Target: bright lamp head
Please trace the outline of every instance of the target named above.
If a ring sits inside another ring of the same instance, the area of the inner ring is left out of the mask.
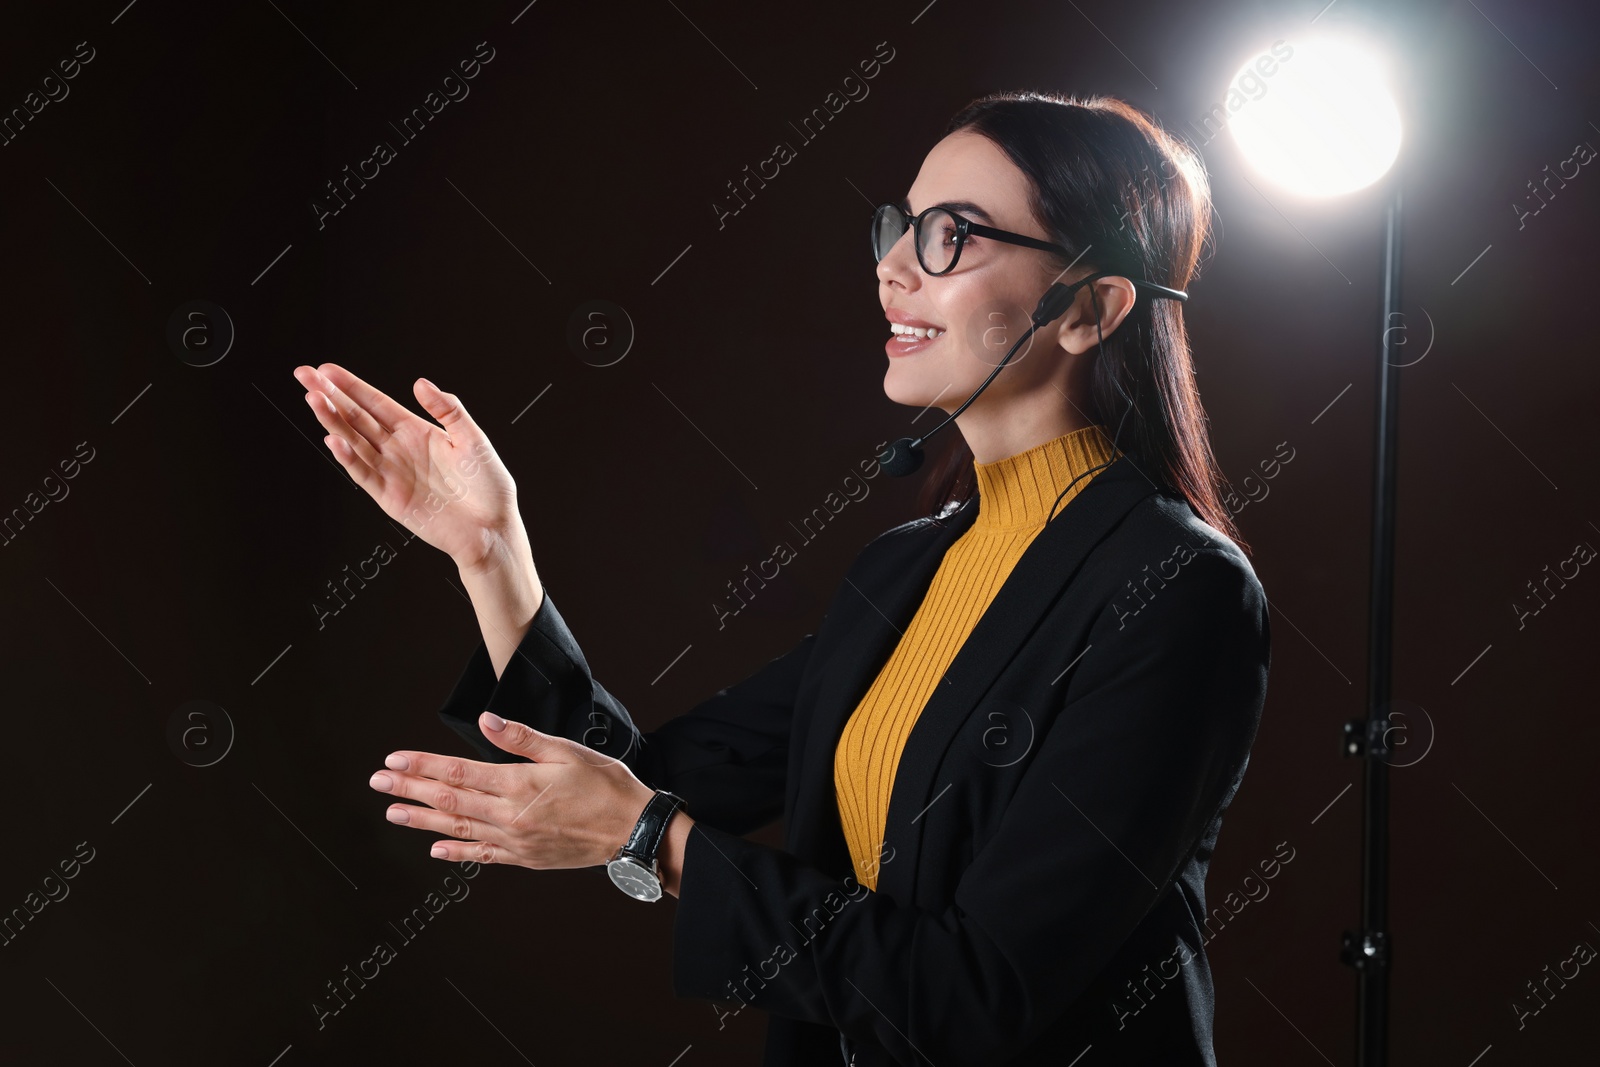
[[[1234,92],[1242,81],[1266,87],[1234,114],[1228,125],[1242,153],[1270,182],[1309,197],[1330,197],[1362,188],[1383,177],[1397,157],[1401,139],[1400,111],[1388,89],[1382,65],[1373,54],[1354,41],[1330,36],[1289,42],[1293,54],[1278,62],[1270,78],[1258,77],[1254,59],[1234,78]]]

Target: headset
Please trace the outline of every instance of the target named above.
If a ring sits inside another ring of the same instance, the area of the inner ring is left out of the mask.
[[[876,457],[882,471],[892,477],[903,477],[920,469],[924,459],[923,445],[931,436],[950,423],[977,398],[1018,350],[1038,330],[1059,318],[1070,306],[1079,288],[1100,278],[1109,276],[1126,277],[1114,271],[1099,271],[1070,284],[1054,283],[1041,298],[1031,317],[1031,326],[1011,348],[969,398],[929,432],[917,438],[901,437]],[[1127,416],[1135,403],[1113,378],[1118,390],[1128,402],[1111,442],[1112,459],[1091,468],[1072,480],[1059,494],[1046,519],[1047,523],[1053,519],[1061,500],[1077,481],[1110,465],[1117,458],[1116,446]],[[1182,303],[1187,301],[1188,293],[1142,279],[1129,278],[1137,290],[1144,290],[1150,298],[1168,298]],[[1091,287],[1089,291],[1096,316],[1097,343],[1103,349],[1100,308]]]

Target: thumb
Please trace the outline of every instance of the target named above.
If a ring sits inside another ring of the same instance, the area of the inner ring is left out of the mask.
[[[479,427],[454,393],[445,393],[426,378],[418,378],[414,386],[414,393],[422,406],[452,437],[460,434],[469,436],[481,434]]]
[[[536,762],[570,762],[567,742],[565,738],[540,732],[522,723],[504,720],[493,712],[483,711],[480,717],[480,725],[485,736],[498,747],[506,751],[525,756]]]

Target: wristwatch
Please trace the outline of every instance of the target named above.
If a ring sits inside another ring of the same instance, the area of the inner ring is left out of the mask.
[[[644,808],[630,836],[607,864],[607,872],[615,885],[630,896],[645,901],[656,901],[663,895],[662,876],[658,859],[658,852],[671,818],[686,802],[682,798],[663,790],[658,790]]]

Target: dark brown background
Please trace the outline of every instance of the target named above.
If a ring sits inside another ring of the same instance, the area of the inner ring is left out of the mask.
[[[460,749],[434,715],[478,635],[449,560],[400,534],[328,457],[291,367],[335,359],[410,404],[417,375],[460,394],[513,468],[541,571],[605,684],[652,726],[756,668],[810,629],[859,546],[912,514],[915,484],[880,478],[721,632],[711,604],[913,413],[882,396],[883,327],[866,236],[870,204],[902,195],[949,114],[999,87],[1118,93],[1180,130],[1218,101],[1237,64],[1275,39],[1372,23],[1356,3],[1263,3],[748,5],[721,2],[326,6],[290,0],[229,6],[118,1],[9,9],[0,44],[0,107],[10,109],[81,40],[97,55],[15,141],[1,149],[10,452],[0,470],[0,512],[10,513],[86,440],[95,456],[0,554],[5,606],[8,814],[0,912],[18,907],[84,841],[95,855],[0,955],[5,1063],[537,1062],[748,1063],[757,1057],[762,1020],[748,1012],[719,1032],[710,1005],[674,999],[668,986],[671,904],[642,908],[611,889],[602,872],[488,868],[409,945],[388,929],[450,873],[425,853],[429,836],[389,825],[366,779],[392,748]],[[1434,347],[1403,373],[1395,679],[1422,761],[1394,771],[1394,1062],[1530,1064],[1592,1056],[1600,977],[1587,968],[1519,1032],[1511,1005],[1540,970],[1599,940],[1593,663],[1600,580],[1588,567],[1520,631],[1511,604],[1580,542],[1598,544],[1593,313],[1600,175],[1589,166],[1519,231],[1512,203],[1581,141],[1599,144],[1594,18],[1577,4],[1426,4],[1379,28],[1407,90],[1405,290],[1409,339]],[[1352,1063],[1355,975],[1337,960],[1341,931],[1358,922],[1359,766],[1340,755],[1340,725],[1363,711],[1381,194],[1308,202],[1265,187],[1222,135],[1203,148],[1217,197],[1217,242],[1187,309],[1216,450],[1236,484],[1286,441],[1296,457],[1238,517],[1273,607],[1274,661],[1265,722],[1210,874],[1216,902],[1286,841],[1296,857],[1213,941],[1218,1056],[1223,1064]],[[625,307],[639,336],[621,363],[586,366],[565,342],[573,309],[596,298]],[[188,366],[165,340],[173,310],[194,299],[225,307],[238,336],[220,363]],[[194,768],[168,743],[168,721],[191,699],[219,704],[238,733],[224,760]],[[497,54],[413,144],[388,129],[484,40]],[[884,40],[896,56],[812,144],[788,130]],[[381,137],[399,156],[319,232],[308,203]],[[720,231],[710,203],[782,138],[799,156]],[[385,938],[400,954],[320,1031],[310,1004]],[[400,553],[319,631],[312,602],[383,540]]]

